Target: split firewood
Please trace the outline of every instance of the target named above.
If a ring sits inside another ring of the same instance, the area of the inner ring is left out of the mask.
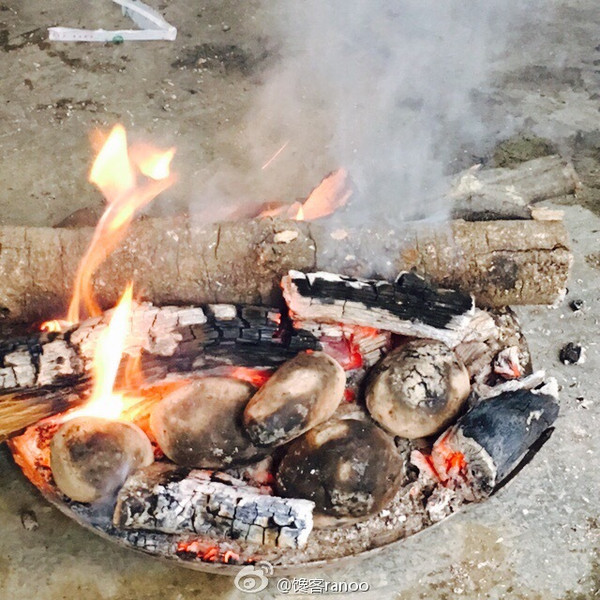
[[[286,548],[303,548],[313,527],[313,502],[301,499],[283,498],[263,494],[256,488],[251,487],[222,473],[196,470],[190,471],[159,463],[139,471],[129,478],[119,492],[113,519],[115,526],[127,529],[140,529],[175,534],[190,532],[211,537],[219,536]]]
[[[149,219],[134,224],[122,246],[107,258],[95,277],[94,289],[103,308],[114,306],[127,282],[133,278],[144,299],[158,305],[224,303],[275,305],[280,298],[280,278],[291,269],[307,271],[325,270],[357,277],[393,279],[400,272],[415,269],[439,285],[473,293],[479,304],[490,306],[517,304],[552,304],[564,290],[571,262],[568,237],[564,225],[554,221],[511,221],[467,222],[459,220],[437,226],[423,223],[407,223],[400,230],[382,225],[334,230],[325,224],[268,219],[197,226],[184,219]],[[92,235],[91,228],[67,229],[0,226],[0,313],[5,319],[26,321],[45,320],[65,314],[76,270]]]
[[[283,293],[292,317],[305,321],[312,321],[328,323],[344,323],[369,327],[407,336],[434,339],[453,347],[462,341],[469,331],[472,318],[475,314],[474,302],[470,296],[453,290],[438,289],[428,284],[424,279],[413,273],[403,273],[393,284],[386,281],[361,280],[323,272],[311,273],[291,272],[282,279]]]
[[[476,167],[459,174],[453,181],[449,196],[453,203],[452,213],[454,217],[470,220],[514,219],[529,219],[533,217],[533,204],[548,199],[573,194],[576,190],[579,179],[571,163],[557,155],[553,155],[527,161],[513,168],[480,169]]]

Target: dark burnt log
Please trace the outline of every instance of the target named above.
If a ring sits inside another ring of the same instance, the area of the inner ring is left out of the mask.
[[[459,174],[454,180],[448,197],[453,202],[452,217],[470,220],[515,219],[532,219],[533,204],[544,200],[572,194],[576,191],[579,179],[571,163],[556,155],[551,155],[527,161],[512,168],[479,169],[473,168]]]
[[[262,494],[259,489],[251,487],[223,473],[195,470],[191,471],[159,463],[141,470],[129,478],[119,492],[113,520],[115,526],[127,529],[139,529],[174,534],[190,532],[208,536],[245,540],[252,543],[270,545],[285,548],[300,548],[304,546],[312,529],[314,503],[306,500],[283,498]]]
[[[282,280],[283,293],[292,317],[299,320],[329,323],[343,323],[369,327],[407,336],[434,339],[453,347],[462,341],[466,335],[475,312],[473,298],[458,291],[436,288],[414,273],[402,273],[395,282],[356,279],[323,272],[305,274],[297,271],[291,271]]]
[[[155,380],[159,379],[162,371],[164,376],[173,371],[188,372],[218,368],[226,365],[258,368],[276,367],[293,357],[302,350],[318,350],[322,348],[318,340],[311,332],[300,329],[294,329],[278,309],[256,306],[240,306],[220,304],[205,307],[206,322],[182,332],[182,339],[171,356],[161,356],[156,353],[145,352],[141,362],[145,372],[152,372]]]
[[[558,416],[559,406],[554,396],[534,391],[522,389],[514,392],[506,392],[482,401],[463,416],[435,442],[430,459],[437,474],[446,486],[459,490],[469,501],[481,501],[491,494],[494,490],[519,464],[538,440],[552,425]]]
[[[266,218],[232,223],[195,225],[184,219],[148,219],[134,224],[122,246],[110,256],[98,271],[93,286],[103,308],[114,306],[129,280],[134,280],[144,299],[158,305],[179,304],[235,303],[273,305],[280,299],[279,284],[282,276],[291,269],[310,271],[325,270],[357,277],[393,278],[400,272],[414,268],[440,285],[472,292],[480,305],[503,306],[514,304],[552,304],[565,288],[571,261],[568,236],[563,223],[551,221],[510,221],[468,222],[456,220],[446,224],[406,223],[400,230],[381,225],[333,230],[324,224]],[[78,262],[83,255],[92,235],[91,228],[70,229],[17,227],[0,227],[0,314],[5,320],[24,321],[46,320],[66,313]]]

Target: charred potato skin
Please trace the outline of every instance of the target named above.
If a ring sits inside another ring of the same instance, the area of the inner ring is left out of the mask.
[[[315,502],[317,513],[337,517],[364,517],[381,509],[397,491],[405,476],[404,462],[397,451],[392,438],[370,421],[351,419],[340,419],[326,422],[309,431],[290,445],[279,466],[276,478],[278,492],[285,496],[304,498]]]

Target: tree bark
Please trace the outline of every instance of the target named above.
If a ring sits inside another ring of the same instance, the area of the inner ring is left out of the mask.
[[[128,281],[132,279],[143,298],[157,304],[202,304],[214,302],[273,305],[281,300],[279,285],[282,276],[292,269],[303,271],[325,270],[357,277],[394,279],[400,271],[412,269],[431,278],[434,283],[472,293],[480,305],[497,307],[512,304],[551,304],[558,298],[565,287],[571,262],[567,232],[560,221],[510,221],[468,222],[457,220],[444,225],[407,224],[402,230],[379,227],[334,230],[324,224],[268,219],[197,226],[184,219],[149,219],[135,224],[121,247],[107,259],[95,277],[95,290],[102,306],[108,308],[114,305]],[[92,235],[91,228],[73,229],[36,228],[4,226],[0,228],[0,313],[5,320],[28,322],[59,317],[65,315],[78,262]]]

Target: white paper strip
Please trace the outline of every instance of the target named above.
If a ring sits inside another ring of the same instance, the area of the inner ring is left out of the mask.
[[[156,11],[138,0],[111,0],[121,6],[123,14],[131,19],[141,30],[107,30],[101,29],[93,30],[62,27],[49,27],[49,39],[53,41],[96,42],[118,42],[127,40],[134,41],[165,40],[172,41],[176,39],[177,29],[171,25]]]

